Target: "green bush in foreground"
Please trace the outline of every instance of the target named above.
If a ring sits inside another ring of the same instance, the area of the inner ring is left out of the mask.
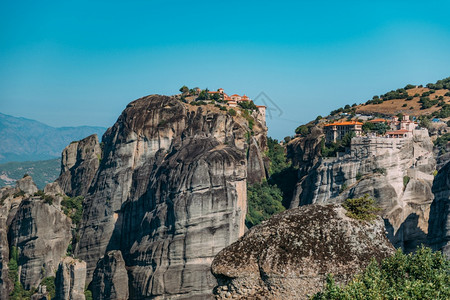
[[[370,221],[374,220],[377,216],[375,213],[380,210],[375,206],[375,201],[366,193],[363,197],[350,199],[346,199],[342,205],[347,211],[346,216],[359,220]]]
[[[336,285],[332,275],[328,276],[326,285],[323,291],[313,296],[312,299],[316,300],[365,299],[450,299],[450,261],[445,258],[441,252],[433,252],[428,248],[423,247],[418,249],[415,254],[403,254],[400,249],[392,256],[385,259],[379,264],[374,260],[370,263],[362,273],[357,275],[345,286],[340,286]]]

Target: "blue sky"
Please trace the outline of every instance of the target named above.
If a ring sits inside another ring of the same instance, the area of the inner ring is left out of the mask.
[[[53,126],[95,125],[108,127],[114,123],[120,113],[130,101],[148,94],[175,94],[183,84],[212,89],[223,88],[228,92],[255,96],[264,91],[280,109],[268,121],[270,135],[279,138],[292,134],[297,126],[341,106],[366,101],[374,95],[404,86],[408,83],[426,84],[450,76],[450,1],[172,1],[16,1],[2,0],[0,6],[0,112],[35,119]]]

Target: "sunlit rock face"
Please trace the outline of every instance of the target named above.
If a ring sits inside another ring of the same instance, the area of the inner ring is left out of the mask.
[[[83,219],[80,230],[80,239],[76,246],[75,255],[87,262],[87,283],[91,281],[99,260],[110,251],[120,251],[129,279],[129,298],[136,299],[159,297],[174,298],[211,297],[216,281],[210,272],[211,261],[216,254],[243,234],[247,202],[246,195],[246,185],[250,173],[252,182],[260,181],[266,174],[263,157],[266,146],[266,127],[257,122],[250,131],[247,121],[238,115],[234,117],[212,105],[196,107],[184,103],[173,97],[153,95],[131,102],[115,123],[104,135],[100,163],[91,182],[83,183],[90,186],[85,194]],[[93,149],[92,154],[97,154],[96,142],[91,142],[92,147],[77,146],[77,153]],[[84,164],[76,161],[65,164],[72,175],[79,172],[75,166]],[[97,272],[94,280],[106,280]],[[67,151],[67,157],[71,157],[75,150]],[[96,165],[84,169],[94,170]]]
[[[253,227],[242,237],[236,242],[222,250],[214,259],[211,270],[218,280],[218,285],[214,291],[216,299],[305,299],[322,289],[327,274],[332,273],[339,283],[344,283],[353,275],[364,268],[373,258],[379,261],[394,253],[394,248],[386,237],[384,224],[380,216],[373,222],[360,221],[346,217],[346,211],[339,205],[308,205],[297,208],[291,209],[277,215],[257,226]]]
[[[307,138],[302,141],[294,141],[288,149],[290,157],[297,157],[297,163],[300,168],[299,179],[290,207],[315,203],[341,203],[348,198],[360,197],[367,193],[375,199],[378,206],[382,209],[380,213],[385,220],[390,239],[395,246],[403,248],[407,252],[415,250],[417,246],[427,241],[428,225],[430,206],[434,196],[431,189],[434,178],[433,173],[436,168],[436,164],[433,153],[433,145],[426,130],[417,130],[412,138],[403,140],[376,138],[371,140],[357,139],[352,140],[352,148],[351,153],[335,158],[321,158],[319,150],[322,135],[318,134],[314,137]]]
[[[65,193],[70,196],[84,196],[86,195],[100,164],[102,152],[99,144],[97,135],[94,134],[79,141],[74,141],[63,150],[61,162],[61,173],[59,177],[56,181]]]

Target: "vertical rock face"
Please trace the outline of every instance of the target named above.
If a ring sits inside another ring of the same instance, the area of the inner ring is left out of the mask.
[[[247,120],[238,116],[233,117],[211,105],[198,107],[185,104],[172,97],[153,95],[136,100],[129,104],[117,121],[103,136],[104,147],[103,158],[84,201],[84,211],[80,231],[80,240],[75,250],[76,255],[87,262],[88,283],[92,276],[98,260],[111,250],[120,250],[128,272],[131,300],[155,297],[177,298],[210,297],[215,280],[209,271],[211,262],[215,254],[243,234],[246,209],[247,169],[255,180],[266,176],[260,153],[265,147],[265,127],[257,122],[253,127],[254,136],[250,136]],[[246,157],[250,141],[255,141],[250,158]],[[250,168],[246,162],[254,159]]]
[[[355,220],[346,216],[346,211],[339,205],[309,205],[288,210],[275,216],[259,225],[252,228],[236,242],[222,250],[214,259],[212,266],[212,271],[217,278],[219,284],[215,289],[216,299],[308,299],[307,295],[311,295],[319,291],[324,284],[326,274],[333,273],[338,281],[342,283],[369,264],[372,257],[379,261],[394,253],[394,247],[390,244],[385,235],[384,225],[380,217],[374,223]]]
[[[68,245],[71,239],[71,222],[61,211],[54,206],[46,203],[38,197],[32,197],[23,200],[20,205],[9,229],[9,234],[11,245],[19,248],[19,278],[24,288],[29,289],[32,287],[37,287],[42,279],[47,276],[53,276],[58,265],[60,259],[65,253]]]
[[[93,277],[92,288],[93,299],[98,299],[125,300],[129,299],[128,284],[128,275],[122,255],[120,251],[109,251],[98,263]]]
[[[429,245],[435,250],[442,250],[446,256],[450,259],[450,163],[447,163],[438,173],[433,184],[433,191],[435,198],[431,206],[430,212],[429,229]]]
[[[7,299],[9,294],[13,287],[13,283],[11,281],[8,275],[9,269],[8,270],[9,256],[8,229],[8,220],[13,194],[16,190],[16,189],[9,187],[5,187],[0,190],[0,196],[1,200],[0,211],[0,299]]]
[[[374,149],[368,151],[369,147],[362,142],[352,150],[352,155],[348,154],[337,158],[320,158],[316,151],[318,143],[305,141],[296,148],[291,148],[290,157],[300,156],[297,160],[300,167],[299,180],[291,207],[315,203],[339,203],[348,198],[359,197],[367,193],[373,197],[382,209],[382,214],[385,219],[390,238],[394,245],[402,248],[406,251],[412,251],[421,243],[426,243],[428,228],[429,211],[433,196],[431,190],[433,175],[436,165],[432,150],[433,146],[426,130],[415,131],[414,137],[401,144],[386,145],[389,141],[374,145]],[[376,151],[378,155],[372,155],[369,151]],[[307,164],[302,164],[305,156]],[[312,157],[307,153],[313,153]]]
[[[102,153],[98,139],[96,134],[95,134],[79,141],[73,142],[63,150],[61,162],[61,173],[57,181],[64,192],[70,196],[85,196],[99,167]]]
[[[55,298],[59,300],[85,300],[84,290],[86,277],[86,262],[78,260],[71,257],[66,257],[60,262],[56,276],[55,281],[56,289],[56,293]]]

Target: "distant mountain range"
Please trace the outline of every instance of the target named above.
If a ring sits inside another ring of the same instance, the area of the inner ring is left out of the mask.
[[[37,121],[20,117],[16,117],[0,113],[0,164],[13,161],[29,161],[46,160],[60,157],[62,150],[71,142],[75,140],[79,140],[92,134],[98,134],[99,140],[107,128],[101,127],[85,126],[73,127],[64,127],[56,128]]]
[[[25,174],[32,176],[34,182],[35,182],[39,189],[43,189],[45,185],[56,180],[60,173],[61,167],[61,158],[56,158],[56,159],[40,161],[12,162],[5,163],[0,165],[0,188],[4,186],[14,186],[17,180],[21,179]]]

